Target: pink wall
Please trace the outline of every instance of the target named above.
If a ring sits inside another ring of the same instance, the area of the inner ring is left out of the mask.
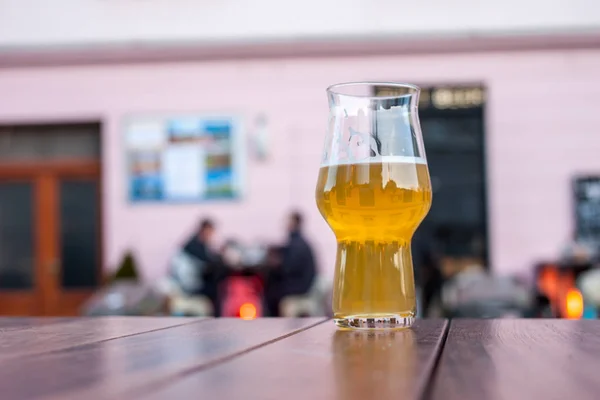
[[[290,208],[298,207],[307,213],[307,229],[314,243],[322,270],[330,274],[334,258],[334,239],[314,206],[313,191],[326,124],[327,106],[324,90],[331,83],[355,80],[397,80],[430,83],[483,82],[488,86],[487,129],[490,234],[493,269],[500,273],[524,271],[535,259],[555,256],[572,229],[569,184],[573,173],[600,172],[600,138],[598,134],[600,83],[600,50],[575,51],[451,54],[353,58],[238,61],[13,69],[0,69],[0,123],[97,118],[103,120],[104,234],[107,268],[113,268],[127,248],[135,249],[148,279],[160,276],[176,246],[188,235],[200,215],[212,215],[218,220],[222,238],[234,235],[244,240],[278,240],[282,238],[283,217]],[[242,201],[188,205],[131,205],[127,203],[121,121],[126,114],[153,111],[234,112],[246,117],[249,127],[255,115],[262,112],[268,116],[272,150],[271,159],[263,164],[248,158],[247,195]]]

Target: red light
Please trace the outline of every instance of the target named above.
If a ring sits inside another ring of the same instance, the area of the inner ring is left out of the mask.
[[[255,319],[257,315],[257,311],[255,306],[251,303],[244,303],[239,309],[239,315],[241,319],[247,320],[251,320]]]
[[[560,278],[557,270],[553,268],[547,268],[541,272],[538,281],[538,285],[539,289],[542,294],[546,295],[551,302],[555,301],[556,297],[558,293],[559,280]]]

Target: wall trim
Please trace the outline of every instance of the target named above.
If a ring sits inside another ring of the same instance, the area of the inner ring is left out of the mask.
[[[133,44],[125,46],[108,46],[45,48],[30,48],[26,49],[0,48],[0,68],[10,68],[115,64],[210,61],[279,58],[318,58],[399,55],[454,53],[539,51],[595,49],[600,49],[600,32],[581,34],[559,34],[498,36],[478,37],[398,38],[325,40],[307,40],[237,44],[186,44],[182,43],[160,44]]]

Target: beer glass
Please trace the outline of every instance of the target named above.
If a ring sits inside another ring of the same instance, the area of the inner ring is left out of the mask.
[[[327,89],[330,110],[328,127],[316,190],[316,201],[319,210],[336,236],[337,250],[333,296],[334,323],[343,328],[364,329],[406,328],[412,325],[416,311],[416,301],[411,249],[411,240],[415,231],[428,212],[432,201],[432,192],[418,115],[419,87],[407,84],[366,82],[337,84]]]

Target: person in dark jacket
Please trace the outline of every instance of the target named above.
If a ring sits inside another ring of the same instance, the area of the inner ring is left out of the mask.
[[[301,231],[302,225],[302,214],[295,212],[291,214],[288,224],[289,238],[287,243],[282,252],[282,257],[280,265],[272,271],[268,278],[266,286],[265,294],[268,311],[271,316],[279,316],[279,305],[282,298],[292,295],[299,295],[307,293],[311,288],[316,275],[316,268],[315,261],[311,247],[304,238]]]
[[[198,273],[203,283],[200,291],[196,294],[205,296],[209,298],[213,305],[215,316],[220,316],[220,305],[218,289],[223,273],[221,257],[210,248],[210,243],[214,235],[215,226],[212,220],[208,219],[202,220],[196,233],[187,241],[183,247],[183,251],[199,261],[199,269]]]

